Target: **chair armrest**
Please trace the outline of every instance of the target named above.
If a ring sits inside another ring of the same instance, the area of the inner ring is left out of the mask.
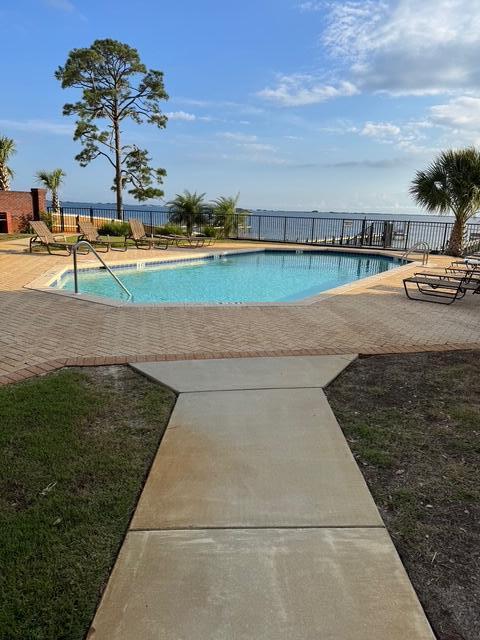
[[[435,278],[446,278],[451,277],[444,273],[421,272],[416,272],[415,271],[414,276],[419,276]]]

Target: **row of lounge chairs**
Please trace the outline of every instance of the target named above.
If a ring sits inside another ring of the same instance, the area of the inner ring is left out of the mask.
[[[451,304],[457,300],[463,298],[467,293],[480,294],[480,254],[475,254],[464,259],[452,262],[445,270],[445,274],[419,272],[403,280],[405,292],[409,299],[446,304]],[[411,295],[413,290],[416,295]]]
[[[197,248],[214,245],[215,238],[199,235],[175,235],[147,234],[143,223],[137,219],[130,219],[129,224],[129,232],[127,236],[115,242],[109,237],[99,235],[97,228],[89,221],[79,221],[80,235],[77,240],[87,240],[96,250],[107,252],[111,249],[115,250],[126,251],[131,240],[137,249],[167,249],[171,246],[191,248]],[[30,238],[29,251],[32,252],[35,246],[44,246],[51,255],[53,249],[57,254],[65,251],[65,255],[70,255],[73,247],[64,234],[53,234],[43,221],[31,221],[31,226],[35,235]]]

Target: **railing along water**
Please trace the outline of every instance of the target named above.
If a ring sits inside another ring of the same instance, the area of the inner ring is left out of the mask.
[[[129,300],[133,298],[132,293],[127,288],[113,272],[94,248],[88,241],[81,240],[72,246],[74,277],[74,290],[75,294],[79,294],[78,279],[77,253],[80,246],[85,246],[93,253],[107,271],[127,295]]]
[[[237,213],[229,225],[230,231],[228,238],[233,239],[321,246],[378,248],[404,252],[420,242],[427,242],[432,252],[446,252],[453,225],[452,221],[447,221],[369,218],[368,216],[332,217],[297,215],[268,215],[256,213]],[[52,212],[54,232],[77,232],[79,220],[88,220],[98,227],[117,219],[116,210],[96,207],[72,207],[61,207],[59,212]],[[124,209],[121,220],[127,223],[130,219],[139,218],[149,234],[160,227],[171,223],[169,210]],[[480,249],[480,223],[472,222],[466,225],[465,248],[474,251]],[[216,227],[216,231],[221,231],[221,223],[216,219],[214,211],[208,210],[199,224],[198,219],[192,221],[195,230],[201,232],[207,227]],[[186,219],[182,224],[186,226]]]

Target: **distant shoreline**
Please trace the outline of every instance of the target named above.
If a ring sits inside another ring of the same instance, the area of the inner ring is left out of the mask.
[[[251,215],[291,217],[350,218],[384,219],[401,220],[423,221],[427,220],[431,221],[446,222],[454,220],[453,216],[447,216],[433,215],[425,213],[394,213],[372,212],[332,211],[322,211],[318,210],[304,211],[276,210],[272,209],[250,209]],[[65,200],[61,203],[63,207],[80,208],[93,208],[100,210],[114,211],[116,207],[115,203],[91,202],[78,202]],[[168,207],[160,205],[136,204],[124,204],[124,210],[136,210],[145,212],[150,211],[156,211],[163,212],[168,211]],[[480,223],[480,216],[476,216],[470,221],[473,223]]]

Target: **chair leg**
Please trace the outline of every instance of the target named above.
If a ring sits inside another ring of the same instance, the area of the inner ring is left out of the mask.
[[[451,295],[432,292],[428,292],[424,290],[416,283],[418,292],[425,297],[413,297],[410,293],[407,286],[407,282],[405,281],[403,282],[406,295],[411,300],[416,301],[427,302],[445,305],[450,305],[458,299],[459,290],[455,290],[455,294]],[[431,299],[433,298],[441,298],[439,299]]]

